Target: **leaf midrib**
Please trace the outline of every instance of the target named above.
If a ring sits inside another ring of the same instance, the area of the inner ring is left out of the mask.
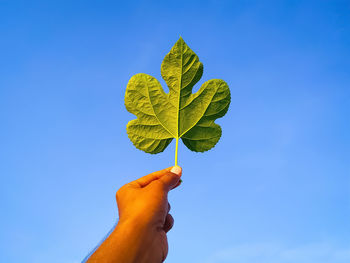
[[[177,135],[176,139],[178,139],[182,136],[180,135],[179,137],[179,123],[180,107],[181,91],[182,86],[183,66],[183,55],[184,57],[183,50],[183,42],[181,42],[181,67],[180,80],[178,96],[178,100],[177,115]]]

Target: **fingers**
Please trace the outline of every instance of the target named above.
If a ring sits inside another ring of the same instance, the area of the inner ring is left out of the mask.
[[[171,214],[167,214],[163,228],[163,230],[167,233],[172,228],[174,224],[174,220]]]
[[[158,171],[152,173],[142,177],[128,184],[134,185],[140,187],[144,187],[146,186],[153,181],[158,179],[160,178],[171,170],[174,167],[168,167],[168,168]]]
[[[180,180],[180,179],[182,172],[182,168],[179,166],[175,166],[171,168],[171,170],[161,177],[159,179],[164,185],[167,191],[169,191],[175,187],[176,187]]]
[[[178,183],[171,189],[173,189],[177,188],[182,182],[182,179],[180,179]]]

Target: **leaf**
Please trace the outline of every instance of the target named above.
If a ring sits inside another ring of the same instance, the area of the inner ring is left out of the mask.
[[[127,132],[130,139],[137,148],[151,154],[155,154],[163,151],[175,137],[176,141],[175,165],[177,162],[177,152],[179,137],[183,142],[191,151],[204,152],[214,147],[221,137],[222,131],[220,126],[214,123],[216,119],[224,116],[230,105],[230,91],[228,85],[222,79],[212,79],[203,83],[198,92],[192,94],[192,89],[202,76],[203,72],[203,66],[198,57],[187,45],[181,36],[164,59],[161,66],[161,74],[169,89],[169,93],[165,93],[159,81],[148,74],[140,73],[132,76],[127,85],[125,100],[126,109],[138,117],[127,124]]]

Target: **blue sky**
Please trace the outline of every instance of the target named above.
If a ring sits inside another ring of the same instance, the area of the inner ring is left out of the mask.
[[[0,5],[0,177],[1,232],[0,239],[0,261],[9,263],[28,262],[76,263],[80,261],[110,229],[117,217],[114,194],[120,186],[142,175],[173,165],[175,147],[174,142],[160,155],[149,155],[134,148],[125,131],[126,123],[134,117],[125,110],[123,99],[127,82],[132,75],[141,72],[151,74],[165,85],[160,75],[160,64],[180,34],[204,64],[204,74],[197,87],[210,78],[222,78],[229,84],[232,95],[230,109],[225,117],[216,122],[223,127],[223,136],[215,148],[203,154],[191,152],[180,144],[179,163],[183,168],[183,185],[169,194],[175,225],[169,236],[170,250],[167,262],[224,263],[228,262],[251,263],[342,263],[350,261],[350,14],[350,1],[132,1],[128,3],[115,1],[2,1]]]

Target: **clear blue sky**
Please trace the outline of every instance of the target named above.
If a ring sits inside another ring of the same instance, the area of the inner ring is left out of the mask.
[[[160,76],[160,64],[180,34],[204,64],[204,73],[199,85],[210,78],[222,78],[229,84],[233,97],[227,116],[217,121],[223,128],[223,136],[215,148],[203,154],[191,152],[180,144],[179,162],[183,169],[183,185],[169,194],[175,225],[169,236],[170,249],[167,263],[189,262],[198,263],[350,263],[350,15],[350,1],[342,1],[136,1],[8,1],[0,0],[0,206],[0,262],[79,263],[112,226],[117,217],[115,192],[123,184],[147,173],[173,165],[174,142],[160,155],[149,155],[134,148],[127,136],[124,126],[134,117],[124,109],[124,95],[127,82],[132,75],[141,72],[153,75],[164,83]]]

